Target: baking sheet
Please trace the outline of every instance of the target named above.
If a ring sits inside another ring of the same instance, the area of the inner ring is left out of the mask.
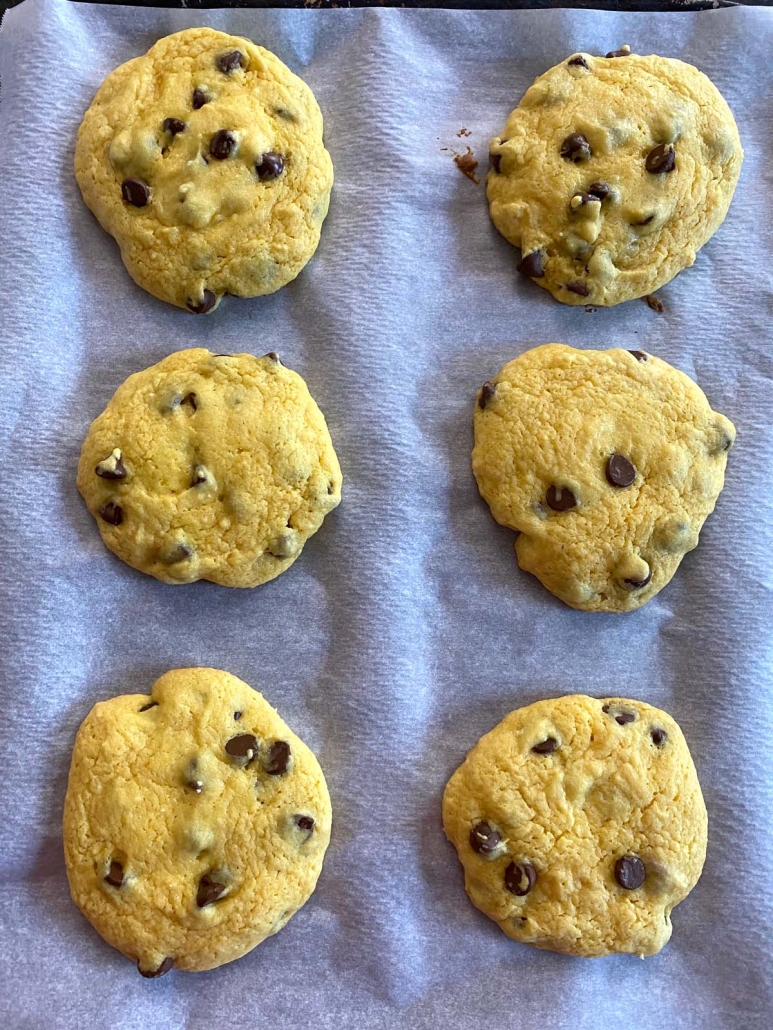
[[[770,97],[773,93],[773,11],[751,9],[665,15],[556,11],[186,11],[110,8],[52,0],[29,0],[6,15],[0,34],[0,346],[0,619],[3,798],[0,907],[0,1019],[7,1028],[358,1027],[756,1028],[771,1025],[772,715],[773,396]],[[320,757],[335,805],[333,839],[316,894],[285,930],[236,963],[208,973],[146,981],[92,930],[68,898],[59,824],[75,729],[95,702],[121,692],[144,692],[167,669],[188,664],[226,668],[261,690]],[[441,831],[440,798],[446,779],[475,741],[514,706],[573,690],[636,696],[672,712],[692,746],[710,813],[709,857],[701,883],[675,914],[673,940],[657,958],[572,959],[514,944],[465,900],[461,867]],[[104,75],[166,33],[200,23],[248,36],[275,52],[311,85],[323,109],[337,183],[318,254],[296,282],[269,298],[225,303],[212,317],[194,318],[141,292],[122,268],[117,248],[83,206],[71,171],[76,127]],[[525,347],[547,341],[649,349],[697,378],[715,408],[730,416],[740,431],[717,510],[671,585],[637,614],[604,616],[572,612],[516,567],[512,534],[496,525],[478,496],[469,465],[475,388]],[[485,166],[486,145],[534,77],[576,49],[602,53],[623,44],[692,61],[716,81],[735,112],[747,156],[728,220],[687,271],[662,290],[663,315],[636,301],[605,311],[563,307],[514,272],[517,256],[488,221],[484,189],[461,175],[451,157],[469,145]],[[87,427],[125,377],[184,346],[224,351],[274,351],[304,376],[329,422],[345,476],[343,502],[288,573],[253,592],[229,590],[205,583],[171,589],[124,566],[107,552],[74,487],[77,456]]]

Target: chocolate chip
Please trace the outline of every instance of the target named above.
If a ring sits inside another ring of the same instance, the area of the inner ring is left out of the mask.
[[[206,91],[198,87],[194,89],[192,97],[192,107],[197,110],[199,109],[210,101],[210,96]]]
[[[607,58],[614,58],[630,56],[631,52],[630,47],[626,47],[628,48],[623,48],[609,52],[604,56]]]
[[[104,877],[105,882],[115,887],[121,887],[123,883],[124,873],[122,864],[116,860],[111,860],[109,871]]]
[[[193,548],[186,544],[180,543],[171,550],[164,558],[165,564],[173,565],[188,560],[193,557],[194,553]]]
[[[116,449],[112,454],[98,463],[95,468],[95,474],[100,477],[111,481],[123,480],[127,474],[126,470],[120,450]]]
[[[152,701],[147,703],[140,708],[139,711],[141,713],[153,708],[154,707],[159,706],[157,702]]]
[[[636,714],[630,711],[622,710],[613,714],[613,717],[619,725],[625,725],[634,722],[636,719]],[[611,711],[612,706],[608,704],[602,707],[602,711],[606,714],[612,714]]]
[[[234,720],[238,721],[242,716],[242,711],[236,711],[234,714]]]
[[[237,146],[237,138],[231,130],[225,129],[219,129],[213,136],[210,142],[209,151],[211,156],[218,160],[224,160],[228,158]]]
[[[576,163],[582,162],[588,160],[592,155],[592,151],[589,143],[586,137],[582,134],[576,132],[569,135],[564,139],[561,145],[560,152],[561,156]]]
[[[599,198],[589,193],[582,192],[574,195],[573,196],[570,201],[570,211],[574,212],[592,202],[599,202]]]
[[[552,737],[547,737],[545,740],[533,746],[530,751],[541,755],[550,754],[558,748],[558,741]]]
[[[156,978],[164,975],[170,971],[173,967],[174,961],[171,957],[167,957],[162,962],[157,969],[150,971],[146,971],[141,968],[138,962],[138,970],[143,977],[148,978]]]
[[[291,749],[289,743],[282,741],[275,741],[270,747],[267,757],[264,764],[265,771],[270,775],[281,775],[286,772],[289,764],[291,753]]]
[[[502,155],[497,153],[490,153],[489,156],[490,165],[495,172],[500,173],[501,169],[501,161]]]
[[[625,585],[633,589],[640,589],[648,585],[652,578],[652,570],[650,566],[648,566],[648,571],[646,575],[643,579],[637,580],[628,578],[624,580]]]
[[[566,511],[574,508],[577,504],[576,498],[572,491],[565,487],[561,487],[557,488],[551,484],[546,493],[546,503],[552,510],[560,512]]]
[[[264,357],[267,358],[273,362],[279,364],[281,363],[278,353],[272,351],[265,354]]]
[[[533,888],[536,882],[537,874],[532,864],[528,862],[517,863],[511,862],[505,871],[504,881],[506,889],[511,893],[519,897],[527,895]]]
[[[202,792],[204,784],[202,780],[190,780],[187,784],[188,787],[198,794]]]
[[[251,734],[242,734],[232,738],[226,743],[225,748],[226,752],[232,757],[240,759],[247,759],[248,763],[254,758],[258,751],[259,745],[255,736]]]
[[[119,526],[123,520],[123,509],[113,501],[110,501],[99,509],[99,513],[102,519],[107,523],[114,526]]]
[[[648,360],[648,356],[645,352],[637,350],[630,350],[629,353],[635,357],[637,361],[644,362]]]
[[[583,56],[578,54],[568,60],[567,64],[570,66],[578,66],[589,70],[589,66]]]
[[[166,118],[163,123],[163,130],[168,133],[174,136],[184,131],[187,126],[183,120],[175,118]]]
[[[500,832],[493,827],[488,822],[482,821],[474,825],[470,832],[469,840],[471,848],[477,853],[487,855],[494,853],[501,843],[502,839]]]
[[[485,409],[496,393],[496,384],[490,381],[486,381],[483,385],[481,389],[478,404],[481,409]]]
[[[198,907],[202,908],[218,900],[226,889],[225,885],[215,881],[208,875],[204,875],[201,879],[198,886],[196,901]]]
[[[150,187],[144,180],[137,178],[127,178],[122,181],[121,190],[122,196],[124,201],[136,207],[144,207],[148,202],[150,195]]]
[[[238,49],[218,55],[215,61],[216,67],[225,74],[230,74],[242,65],[244,55]]]
[[[651,223],[656,215],[650,214],[639,221],[630,223],[633,225],[636,226],[645,226]]]
[[[627,458],[622,455],[614,452],[609,458],[606,465],[606,478],[611,485],[622,488],[630,486],[635,481],[636,475],[636,468]]]
[[[516,266],[519,273],[527,277],[534,278],[540,278],[544,276],[544,252],[540,250],[535,250],[523,257]]]
[[[602,202],[608,197],[611,192],[611,187],[607,184],[601,181],[592,183],[587,189],[587,192]]]
[[[182,397],[180,404],[190,406],[195,413],[198,407],[196,394],[194,392],[190,392]]]
[[[566,290],[580,296],[585,297],[589,296],[589,290],[586,284],[580,281],[575,280],[565,284]]]
[[[663,746],[667,740],[667,732],[661,728],[653,728],[650,735],[653,742],[659,748]]]
[[[640,887],[644,883],[646,876],[646,870],[644,864],[641,859],[634,855],[628,855],[622,857],[616,861],[614,869],[615,878],[620,885],[627,890],[634,890]]]
[[[255,167],[256,173],[259,179],[263,181],[274,179],[280,176],[284,170],[284,159],[281,154],[274,152],[266,152],[261,155],[256,162]]]
[[[197,303],[191,300],[186,301],[186,305],[189,310],[196,314],[206,314],[214,307],[217,299],[215,293],[208,289],[204,289],[202,295],[202,299]]]
[[[208,475],[205,467],[199,463],[194,466],[191,482],[191,486],[194,487],[205,483],[208,479]]]
[[[658,313],[664,313],[664,304],[659,298],[653,295],[647,295],[644,299],[648,306],[654,311]]]
[[[675,169],[675,151],[673,145],[669,144],[659,144],[648,154],[645,162],[646,170],[652,174],[669,173]]]
[[[303,815],[296,815],[294,818],[295,824],[298,830],[306,834],[305,840],[308,840],[311,836],[314,830],[315,825],[315,821],[311,816]]]

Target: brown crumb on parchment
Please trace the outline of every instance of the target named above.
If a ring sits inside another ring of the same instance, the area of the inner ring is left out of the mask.
[[[659,313],[664,313],[664,304],[659,298],[653,295],[648,295],[643,298],[652,311]]]
[[[471,148],[468,145],[464,154],[455,153],[453,159],[460,171],[468,178],[476,184],[480,184],[480,179],[473,173],[479,164]]]
[[[457,137],[468,137],[472,135],[472,131],[463,126],[460,130],[456,133]]]

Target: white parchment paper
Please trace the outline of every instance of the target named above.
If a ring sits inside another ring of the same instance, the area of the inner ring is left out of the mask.
[[[187,12],[29,0],[6,15],[0,34],[0,648],[2,763],[0,875],[0,1022],[7,1028],[437,1028],[761,1028],[773,1025],[771,972],[773,544],[772,176],[773,11],[755,8],[671,15],[555,11],[496,13],[388,10]],[[129,961],[103,943],[68,898],[59,824],[74,733],[93,704],[116,693],[146,691],[166,669],[189,665],[224,667],[260,689],[319,756],[334,798],[334,834],[317,892],[285,930],[236,963],[208,973],[143,981]],[[440,797],[447,778],[479,736],[519,704],[572,691],[632,695],[666,708],[679,720],[691,745],[710,812],[709,858],[700,885],[674,915],[674,939],[658,957],[578,960],[514,944],[467,902],[456,856],[441,832]],[[171,31],[201,23],[248,36],[272,50],[312,86],[323,110],[337,181],[319,252],[297,281],[270,298],[225,302],[212,317],[196,318],[153,299],[131,283],[114,244],[83,206],[71,170],[76,129],[103,76]],[[524,348],[545,341],[647,349],[691,374],[740,430],[718,507],[671,585],[637,614],[603,616],[572,612],[516,567],[512,534],[496,526],[478,495],[470,469],[471,417],[476,387]],[[662,290],[663,315],[637,301],[595,313],[562,305],[514,272],[517,255],[489,223],[484,188],[461,176],[450,155],[469,144],[480,158],[533,77],[577,49],[603,53],[622,44],[695,62],[724,92],[738,120],[747,160],[728,219],[691,268]],[[74,487],[76,462],[85,430],[127,375],[193,344],[219,351],[275,351],[305,378],[328,420],[345,475],[343,501],[288,574],[250,593],[207,584],[170,588],[124,566],[107,552]]]

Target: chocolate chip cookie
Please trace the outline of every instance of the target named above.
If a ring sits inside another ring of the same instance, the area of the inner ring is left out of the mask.
[[[84,118],[78,134],[74,169],[84,200],[103,226],[118,242],[125,265],[136,283],[160,299],[202,315],[215,309],[225,293],[245,298],[272,293],[296,277],[316,251],[333,181],[332,163],[322,140],[322,116],[311,90],[273,54],[245,39],[206,28],[191,28],[159,40],[147,53],[120,66],[103,82]]]
[[[77,484],[108,548],[129,565],[172,585],[206,579],[227,586],[252,587],[277,577],[297,559],[307,539],[319,529],[326,514],[340,504],[342,476],[326,423],[301,377],[283,366],[275,352],[258,358],[248,354],[213,354],[203,348],[176,352],[157,364],[128,378],[92,425],[81,451]]]
[[[75,741],[64,811],[64,842],[67,873],[73,900],[105,940],[137,963],[141,975],[155,978],[174,968],[192,971],[209,969],[240,957],[284,926],[314,891],[330,836],[331,806],[325,780],[315,756],[290,730],[262,696],[236,677],[217,669],[195,668],[169,671],[156,682],[150,695],[123,695],[95,705],[83,723]]]
[[[487,188],[491,217],[504,238],[522,250],[518,271],[548,289],[557,300],[567,304],[608,306],[653,293],[695,260],[695,256],[724,220],[739,176],[743,153],[735,121],[727,103],[709,79],[691,65],[664,57],[635,55],[625,46],[600,58],[579,52],[536,79],[509,118],[501,135],[492,140]]]
[[[640,607],[669,583],[686,552],[696,547],[700,530],[722,490],[728,451],[735,440],[735,428],[727,418],[712,410],[703,392],[690,378],[658,358],[641,351],[579,350],[558,343],[531,349],[507,365],[479,391],[474,418],[475,444],[471,460],[480,492],[498,523],[520,532],[514,545],[520,566],[537,577],[552,592],[572,607],[592,611],[624,612]]]
[[[480,740],[448,782],[443,799],[443,824],[464,868],[466,889],[471,901],[513,939],[538,947],[584,957],[625,951],[643,956],[657,953],[671,937],[670,911],[692,891],[702,871],[707,844],[707,815],[694,765],[680,728],[668,714],[639,701],[576,695],[538,702],[514,711]]]

